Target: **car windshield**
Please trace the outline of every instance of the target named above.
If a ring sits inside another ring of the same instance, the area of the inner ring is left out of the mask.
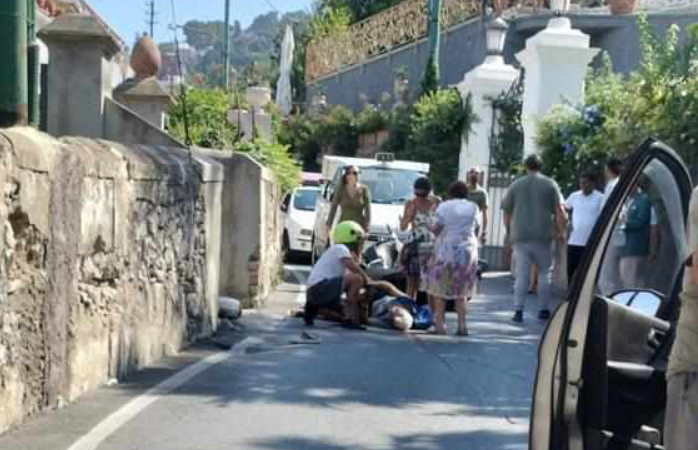
[[[300,189],[295,192],[294,197],[294,208],[298,210],[305,211],[313,211],[316,209],[316,205],[319,193],[319,190],[315,189]]]
[[[425,175],[417,171],[384,167],[365,167],[360,170],[360,182],[368,187],[372,196],[372,202],[378,204],[402,204],[413,197],[413,186],[415,181]]]

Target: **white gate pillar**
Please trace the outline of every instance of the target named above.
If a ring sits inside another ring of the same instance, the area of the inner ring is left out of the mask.
[[[474,124],[467,141],[464,136],[460,152],[458,178],[465,181],[467,170],[474,166],[480,166],[485,172],[483,182],[487,185],[490,160],[490,138],[493,122],[492,100],[511,87],[519,75],[519,71],[512,66],[505,64],[502,56],[490,55],[485,59],[484,63],[467,73],[458,88],[463,98],[467,98],[468,94],[472,95],[473,110],[479,119],[478,123]]]
[[[525,49],[516,55],[525,70],[522,119],[524,132],[524,155],[537,154],[537,124],[549,111],[553,105],[567,101],[575,105],[584,99],[584,84],[588,66],[600,49],[590,48],[590,36],[572,28],[570,20],[564,16],[551,19],[547,28],[527,40]]]

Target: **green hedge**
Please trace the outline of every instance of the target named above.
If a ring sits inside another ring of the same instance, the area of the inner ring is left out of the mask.
[[[605,159],[611,156],[625,157],[633,152],[648,136],[654,136],[671,146],[689,163],[698,162],[698,25],[687,27],[687,38],[683,44],[679,43],[679,27],[672,25],[663,36],[655,33],[644,15],[638,18],[641,49],[641,63],[639,69],[626,76],[615,74],[612,69],[612,62],[607,55],[602,69],[591,72],[588,78],[584,105],[565,105],[554,108],[539,125],[538,144],[542,154],[546,171],[557,179],[563,187],[575,186],[578,174],[586,170],[599,171]]]

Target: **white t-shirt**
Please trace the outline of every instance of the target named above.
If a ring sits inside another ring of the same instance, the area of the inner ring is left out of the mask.
[[[605,187],[603,195],[603,199],[601,207],[602,210],[603,208],[617,185],[619,180],[619,177],[612,180],[608,181]]]
[[[586,246],[587,242],[599,216],[604,202],[604,195],[595,190],[591,194],[586,195],[580,190],[570,195],[566,202],[566,206],[572,210],[572,231],[568,243],[573,246]]]
[[[321,257],[316,263],[312,270],[307,282],[308,287],[312,286],[326,280],[343,277],[345,273],[345,267],[341,260],[352,257],[351,253],[347,246],[340,244],[335,244],[323,253]]]

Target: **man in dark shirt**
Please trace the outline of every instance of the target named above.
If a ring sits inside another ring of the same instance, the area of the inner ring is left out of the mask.
[[[473,167],[467,172],[468,200],[469,200],[477,204],[480,211],[481,217],[479,232],[480,241],[484,244],[486,241],[486,237],[488,222],[487,211],[488,213],[488,195],[485,189],[482,188],[480,184],[480,178],[484,172],[479,167]]]

